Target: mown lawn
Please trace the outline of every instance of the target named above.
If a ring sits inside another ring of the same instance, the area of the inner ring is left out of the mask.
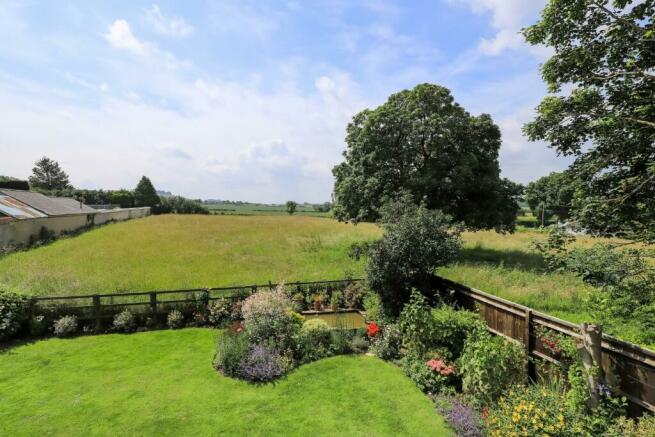
[[[325,218],[277,216],[233,216],[165,215],[108,225],[71,238],[64,238],[50,245],[0,258],[0,288],[33,295],[68,295],[123,291],[223,286],[284,281],[342,279],[347,271],[361,276],[364,262],[354,262],[346,256],[352,242],[377,238],[381,232],[377,226],[370,224],[349,225]]]
[[[178,331],[158,331],[127,335],[114,334],[65,340],[53,339],[22,346],[0,353],[0,436],[63,435],[67,436],[144,435],[198,436],[221,435],[332,435],[447,436],[451,434],[432,404],[397,367],[373,357],[361,356],[344,356],[327,359],[303,366],[275,384],[256,386],[221,376],[210,367],[217,331],[205,329],[187,329]]]

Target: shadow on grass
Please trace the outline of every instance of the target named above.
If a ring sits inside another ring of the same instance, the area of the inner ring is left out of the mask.
[[[501,266],[518,269],[531,272],[544,273],[546,269],[542,256],[537,253],[520,250],[500,250],[476,246],[477,247],[465,247],[461,249],[459,257],[460,262],[465,263],[486,264],[492,266]]]

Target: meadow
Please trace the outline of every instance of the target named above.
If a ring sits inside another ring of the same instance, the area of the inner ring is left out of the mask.
[[[117,334],[81,337],[67,340],[52,339],[17,347],[0,354],[0,436],[69,435],[291,435],[368,435],[447,436],[451,434],[431,402],[398,367],[377,358],[360,355],[328,358],[303,366],[274,384],[256,385],[222,376],[212,368],[211,362],[218,331],[197,328],[174,331],[156,331],[126,335]]]
[[[288,215],[286,205],[263,204],[249,203],[207,203],[203,205],[213,213],[221,215]],[[319,211],[310,205],[304,204],[298,204],[296,210],[293,215],[321,217],[327,217],[331,216],[331,212],[325,212]]]
[[[21,293],[36,295],[68,295],[124,291],[208,287],[287,281],[305,281],[342,278],[349,274],[362,274],[364,261],[355,262],[346,255],[353,242],[376,239],[382,233],[377,226],[370,224],[351,225],[324,218],[289,216],[237,216],[163,215],[104,226],[71,238],[64,238],[44,247],[8,255],[0,259],[0,288]]]

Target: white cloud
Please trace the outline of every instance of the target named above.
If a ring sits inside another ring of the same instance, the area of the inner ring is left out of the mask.
[[[521,47],[523,43],[523,37],[519,33],[522,28],[532,23],[537,17],[539,12],[545,6],[546,0],[448,0],[452,3],[467,5],[473,12],[480,14],[491,13],[491,24],[497,33],[491,38],[482,38],[478,47],[483,54],[492,56],[497,55],[507,49],[516,49]]]
[[[167,16],[162,13],[160,7],[154,3],[150,8],[145,10],[145,15],[146,19],[154,28],[159,33],[167,36],[178,37],[183,37],[188,35],[195,29],[184,18],[175,16]]]
[[[138,40],[132,33],[129,23],[123,19],[116,19],[108,28],[108,32],[102,36],[113,46],[113,47],[129,51],[137,55],[144,56],[148,54],[152,50],[152,46],[148,43]]]

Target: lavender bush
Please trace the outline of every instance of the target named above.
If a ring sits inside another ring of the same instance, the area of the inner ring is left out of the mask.
[[[435,399],[438,412],[442,415],[454,430],[457,436],[462,437],[484,437],[483,424],[479,415],[475,410],[460,399],[453,397],[439,397]]]
[[[281,376],[285,373],[285,368],[282,357],[275,350],[269,350],[262,344],[253,346],[247,356],[241,361],[239,371],[241,378],[255,382],[264,382],[269,381]]]

